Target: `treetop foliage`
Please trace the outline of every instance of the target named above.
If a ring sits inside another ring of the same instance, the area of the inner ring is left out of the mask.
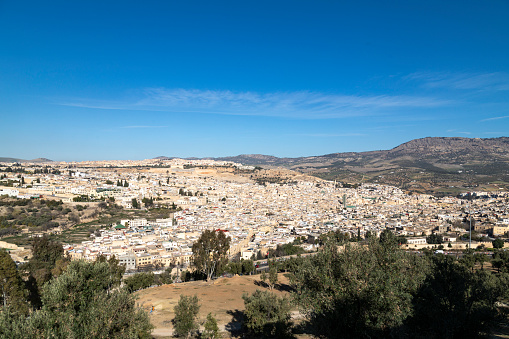
[[[23,337],[40,338],[150,338],[151,325],[147,313],[136,307],[134,297],[124,289],[112,288],[114,276],[107,262],[87,262],[79,260],[71,262],[63,273],[50,281],[43,286],[41,292],[42,308],[31,313],[29,317],[19,317],[14,315],[8,310],[0,312],[0,336],[4,338],[18,338],[21,332]]]
[[[250,296],[244,293],[243,297],[245,306],[245,318],[244,325],[248,331],[252,334],[260,336],[279,338],[289,337],[291,332],[291,317],[290,310],[291,308],[289,300],[285,297],[281,298],[270,292],[266,291],[257,290]]]
[[[198,296],[187,296],[181,295],[177,305],[175,305],[174,310],[175,314],[175,318],[173,319],[174,331],[175,336],[180,337],[188,338],[194,334],[196,334],[199,326],[196,320],[200,306],[198,303]]]
[[[197,241],[193,244],[192,249],[194,257],[194,263],[197,270],[207,275],[207,280],[210,280],[215,273],[223,269],[226,265],[228,261],[228,257],[227,257],[230,246],[230,238],[225,235],[223,231],[215,231],[205,230]]]
[[[489,332],[490,327],[501,315],[498,303],[508,298],[509,282],[509,254],[504,251],[496,252],[493,263],[501,271],[499,275],[483,269],[482,263],[488,259],[472,253],[465,253],[460,260],[449,256],[428,254],[423,257],[398,249],[397,238],[388,230],[379,238],[369,237],[368,246],[354,246],[348,243],[341,252],[337,242],[329,241],[317,255],[299,259],[300,263],[287,265],[292,273],[290,278],[295,289],[292,297],[305,314],[314,335],[326,338],[336,337],[339,332],[343,337],[358,338],[388,337],[405,338],[453,338],[476,337]],[[481,263],[481,269],[473,269],[476,262]]]

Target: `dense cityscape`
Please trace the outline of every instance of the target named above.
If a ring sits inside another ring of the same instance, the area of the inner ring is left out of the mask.
[[[364,238],[368,233],[378,236],[386,228],[405,238],[403,247],[416,250],[437,245],[427,243],[426,238],[433,234],[440,234],[450,249],[464,249],[470,246],[469,232],[471,223],[474,234],[473,246],[491,247],[492,237],[506,237],[509,230],[509,213],[507,209],[508,192],[471,192],[470,197],[437,197],[420,194],[408,194],[395,187],[373,184],[362,184],[347,189],[343,183],[327,181],[308,176],[300,176],[288,183],[255,182],[249,178],[253,172],[270,171],[234,163],[199,160],[169,160],[122,161],[67,163],[51,163],[51,167],[31,164],[9,164],[0,168],[5,174],[0,184],[10,182],[12,187],[2,187],[0,194],[20,199],[56,199],[71,205],[97,205],[105,201],[114,202],[126,209],[148,209],[156,207],[176,208],[167,218],[144,218],[120,219],[110,224],[99,225],[99,231],[92,234],[89,240],[81,243],[67,243],[65,248],[72,258],[94,260],[100,255],[115,256],[131,270],[148,265],[168,267],[171,263],[188,266],[192,260],[192,245],[204,230],[222,230],[231,238],[230,258],[250,259],[259,252],[265,253],[269,250],[303,237],[307,240],[302,246],[307,252],[316,249],[314,240],[326,233],[339,230],[353,238]],[[65,226],[59,225],[44,232],[51,234],[62,232]],[[24,167],[25,174],[9,172],[17,166]],[[233,171],[242,171],[243,175],[235,175]],[[26,225],[19,228],[30,231]],[[39,172],[56,172],[60,174]]]

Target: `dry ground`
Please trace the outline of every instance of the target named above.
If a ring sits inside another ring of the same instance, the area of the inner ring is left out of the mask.
[[[173,308],[177,303],[181,295],[192,296],[197,295],[201,306],[198,316],[198,320],[201,325],[205,322],[206,316],[210,312],[214,315],[217,320],[221,331],[225,331],[225,326],[229,324],[231,327],[235,312],[244,310],[244,302],[241,295],[245,293],[251,294],[257,289],[268,289],[262,285],[257,284],[259,281],[259,274],[254,276],[235,276],[231,278],[220,278],[211,282],[199,281],[159,286],[143,290],[137,293],[138,298],[137,303],[149,312],[154,305],[154,312],[150,315],[151,321],[155,328],[153,332],[154,337],[159,338],[172,336],[172,326],[171,321],[174,317],[174,313]],[[282,289],[286,288],[288,280],[283,274],[279,274],[279,278]],[[287,292],[274,289],[273,291],[280,296],[289,294]],[[240,322],[233,322],[234,328],[240,328]]]

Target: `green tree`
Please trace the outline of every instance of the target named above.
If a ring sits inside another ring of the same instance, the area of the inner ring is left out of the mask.
[[[14,262],[7,251],[0,248],[0,307],[9,308],[15,313],[20,314],[25,314],[28,310],[28,305],[26,301],[27,292],[24,288],[24,284],[21,278]]]
[[[290,305],[289,301],[285,297],[281,298],[270,292],[266,291],[257,290],[249,297],[246,293],[241,297],[244,299],[245,309],[244,313],[245,317],[244,325],[250,333],[257,336],[262,335],[266,337],[283,338],[289,336],[291,327]]]
[[[502,239],[498,238],[494,240],[493,239],[492,244],[493,248],[498,249],[500,249],[504,247],[504,241]]]
[[[497,319],[499,315],[496,304],[507,297],[508,276],[504,274],[499,276],[485,270],[472,271],[469,266],[465,266],[449,256],[431,256],[432,270],[416,294],[414,313],[409,326],[419,337],[434,338],[467,338],[478,337],[482,334],[488,332],[490,327]]]
[[[197,331],[199,327],[196,320],[200,306],[198,303],[198,296],[187,296],[181,295],[177,305],[174,308],[175,316],[173,320],[174,332],[175,336],[180,337],[188,338],[194,335]]]
[[[136,198],[132,198],[132,206],[134,209],[138,209],[139,208],[139,204]]]
[[[396,236],[392,231],[388,229],[385,229],[381,232],[380,237],[380,243],[385,246],[397,246],[398,244],[398,240]]]
[[[250,259],[248,260],[241,260],[242,266],[242,273],[245,274],[249,274],[254,271],[255,267],[253,262],[254,261]]]
[[[429,244],[442,244],[443,242],[443,236],[439,234],[431,234],[426,238],[426,242]]]
[[[382,236],[380,240],[372,239],[368,247],[347,245],[341,253],[335,243],[328,243],[322,252],[306,258],[301,266],[297,267],[291,278],[296,290],[294,296],[308,320],[316,335],[331,338],[340,333],[345,337],[379,337],[388,335],[393,330],[403,325],[405,321],[413,312],[412,295],[424,280],[427,268],[425,259],[405,252],[399,249],[394,237],[387,233],[387,237]]]
[[[32,338],[150,338],[151,327],[147,312],[135,306],[135,298],[123,289],[110,289],[111,284],[109,263],[99,262],[72,261],[66,271],[43,286],[41,295],[43,304],[41,309],[31,313],[27,318],[11,317],[11,324],[9,328],[0,330],[5,332],[2,337],[11,337],[21,329],[23,330],[23,337]]]
[[[196,269],[206,275],[208,281],[217,271],[221,271],[227,263],[228,259],[227,257],[230,245],[230,238],[225,235],[223,231],[215,231],[205,230],[197,241],[193,244],[192,249],[194,256],[194,262]]]
[[[137,273],[127,278],[124,282],[128,291],[133,292],[142,289],[147,288],[154,284],[155,278],[153,273],[151,272],[146,273],[142,272],[143,273]]]
[[[96,262],[104,262],[108,263],[109,267],[110,274],[109,281],[110,279],[110,284],[109,288],[112,288],[114,286],[118,286],[121,284],[123,275],[125,272],[125,265],[120,265],[120,261],[113,255],[108,259],[103,255],[101,255],[96,258]]]
[[[271,291],[278,282],[278,269],[277,264],[274,260],[273,262],[269,262],[269,275],[268,279],[269,285],[269,289],[270,287]]]
[[[211,313],[208,313],[206,321],[204,325],[204,330],[202,334],[201,333],[201,338],[206,339],[215,339],[220,338],[219,328],[217,322],[217,320],[213,317]]]
[[[492,264],[498,271],[498,273],[503,272],[509,272],[509,252],[505,251],[497,250],[496,249],[493,255]]]
[[[60,242],[51,240],[47,235],[42,237],[38,237],[34,238],[32,245],[32,258],[30,259],[30,263],[36,265],[47,266],[53,268],[57,260],[62,258],[64,255],[64,250],[62,245]]]
[[[34,238],[32,245],[32,256],[28,262],[21,267],[22,271],[26,272],[26,285],[29,292],[29,300],[34,308],[41,308],[40,288],[54,276],[60,274],[71,258],[67,257],[64,257],[64,250],[62,245],[60,242],[51,240],[48,236]],[[55,269],[58,263],[59,269]]]

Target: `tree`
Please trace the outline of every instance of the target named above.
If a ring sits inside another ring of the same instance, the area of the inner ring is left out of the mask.
[[[211,313],[208,313],[206,321],[204,325],[204,330],[201,336],[204,339],[213,339],[220,338],[219,328],[217,322],[217,320],[213,317]]]
[[[493,248],[498,249],[503,248],[504,246],[504,241],[502,239],[498,238],[494,240],[493,239],[492,244]]]
[[[14,313],[21,314],[25,314],[28,310],[28,306],[26,300],[27,293],[24,288],[24,284],[17,270],[16,265],[6,250],[0,248],[0,307],[3,306],[5,311],[8,306]]]
[[[275,285],[277,284],[278,280],[278,271],[277,264],[274,260],[273,262],[269,262],[269,278],[268,276],[269,286],[271,290],[272,290]]]
[[[11,317],[10,327],[0,329],[1,337],[14,337],[22,329],[25,338],[149,338],[152,327],[149,321],[148,314],[143,310],[135,306],[135,298],[123,289],[111,288],[109,263],[101,262],[72,261],[66,271],[43,286],[41,294],[42,298],[42,309],[32,312],[29,317],[17,318]]]
[[[268,278],[268,277],[265,271],[262,271],[260,274],[260,280],[265,284]]]
[[[27,274],[26,281],[26,285],[29,292],[29,299],[33,307],[37,308],[41,307],[40,288],[54,276],[60,274],[71,258],[67,257],[64,257],[64,250],[62,245],[60,242],[51,240],[48,236],[34,238],[32,245],[32,256],[26,264],[22,265],[21,270]],[[56,268],[58,262],[59,269]]]
[[[142,289],[147,288],[154,284],[154,282],[155,278],[153,273],[151,272],[146,273],[142,272],[144,273],[137,273],[127,278],[124,282],[128,291],[133,292]]]
[[[196,269],[206,275],[207,279],[209,281],[216,272],[222,270],[227,263],[228,258],[227,257],[230,245],[230,238],[225,235],[223,231],[215,231],[205,230],[197,241],[193,244],[192,249],[194,256],[194,262]]]
[[[449,256],[431,256],[432,270],[416,294],[414,302],[414,314],[409,323],[411,329],[421,337],[432,338],[467,338],[477,337],[487,332],[498,316],[497,303],[507,296],[508,275],[497,276],[486,270],[478,270],[474,271]]]
[[[177,337],[181,337],[188,338],[195,334],[199,328],[198,324],[196,320],[198,313],[200,307],[198,303],[198,299],[196,295],[194,297],[181,295],[178,304],[174,307],[175,317],[173,320],[174,333]]]
[[[113,286],[117,286],[121,284],[123,275],[125,273],[126,267],[125,265],[120,265],[120,261],[114,256],[116,255],[112,255],[109,260],[103,255],[101,255],[96,258],[96,262],[104,262],[108,263],[109,267],[110,275],[109,280],[110,278],[110,284],[109,288],[112,288]]]
[[[253,262],[254,261],[250,259],[248,260],[241,260],[242,266],[242,273],[245,274],[249,274],[254,271],[255,267]]]
[[[262,335],[267,337],[282,338],[289,336],[291,326],[290,305],[289,301],[285,297],[281,298],[270,292],[266,291],[257,290],[249,297],[246,293],[241,297],[244,299],[245,309],[244,313],[245,317],[244,325],[251,334],[256,335]]]
[[[396,236],[392,231],[388,229],[385,229],[381,232],[380,237],[380,243],[385,246],[397,246],[398,244],[398,240]]]
[[[139,204],[136,198],[132,198],[132,207],[136,209],[140,208],[139,207]]]
[[[431,234],[426,238],[426,242],[429,244],[442,244],[443,242],[443,236],[438,234]]]
[[[492,261],[492,265],[496,268],[497,268],[498,273],[503,272],[509,272],[509,252],[505,251],[497,250],[495,250]]]
[[[322,252],[304,259],[302,265],[297,267],[291,279],[296,289],[294,297],[308,320],[316,335],[331,338],[340,333],[345,337],[380,337],[388,335],[394,330],[400,327],[413,312],[412,295],[424,280],[427,268],[425,259],[400,250],[395,239],[388,233],[379,240],[371,239],[368,247],[347,245],[341,253],[335,243],[328,243]]]

